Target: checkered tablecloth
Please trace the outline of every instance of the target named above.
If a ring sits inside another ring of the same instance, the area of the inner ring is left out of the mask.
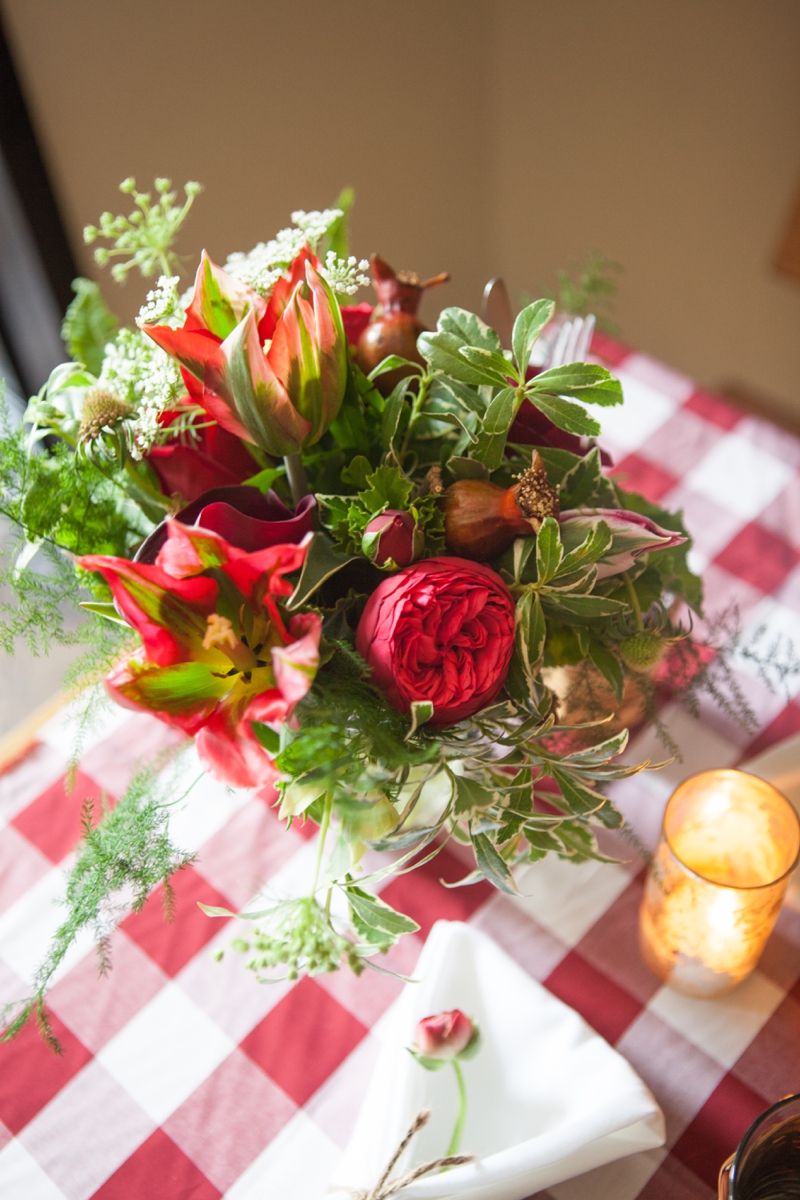
[[[209,920],[195,901],[240,910],[261,886],[287,895],[306,886],[315,850],[316,828],[283,830],[267,795],[228,791],[204,777],[172,819],[173,838],[199,858],[175,879],[177,910],[173,924],[164,923],[159,894],[112,935],[112,972],[101,980],[89,941],[73,946],[49,998],[62,1056],[53,1055],[31,1026],[0,1052],[0,1198],[13,1200],[320,1200],[352,1127],[375,1057],[384,1015],[402,985],[386,975],[340,973],[290,984],[258,985],[235,951],[213,960],[235,935],[236,921]],[[785,906],[759,967],[744,985],[721,1001],[690,1000],[657,985],[638,957],[635,928],[642,885],[641,863],[623,846],[624,865],[542,863],[529,870],[519,902],[500,895],[485,884],[448,891],[438,882],[462,877],[464,864],[447,851],[418,872],[386,883],[384,898],[417,919],[422,929],[393,950],[386,965],[408,973],[433,922],[440,917],[474,922],[625,1055],[654,1092],[667,1118],[667,1147],[628,1158],[550,1189],[555,1200],[712,1200],[718,1168],[756,1114],[800,1085],[800,914]],[[763,626],[800,640],[800,441],[702,391],[651,359],[599,338],[594,350],[619,372],[627,399],[623,409],[602,411],[606,444],[630,486],[672,507],[683,507],[705,578],[710,612],[737,601],[747,632]],[[60,916],[58,904],[85,797],[120,796],[136,768],[172,736],[152,719],[114,710],[87,746],[74,792],[65,792],[64,774],[73,734],[65,713],[44,726],[36,743],[0,777],[0,999],[23,997]],[[655,843],[665,800],[678,780],[700,768],[735,764],[800,728],[800,702],[772,694],[744,663],[739,677],[761,726],[755,740],[710,707],[699,724],[676,707],[663,714],[683,750],[684,762],[616,786],[614,797],[644,841]],[[630,757],[663,756],[647,730],[633,745]]]

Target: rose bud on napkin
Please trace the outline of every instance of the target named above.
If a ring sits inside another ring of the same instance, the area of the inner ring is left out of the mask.
[[[451,1140],[446,1152],[447,1156],[456,1155],[460,1143],[466,1116],[466,1087],[459,1061],[474,1058],[480,1047],[480,1034],[477,1024],[457,1009],[429,1016],[420,1020],[416,1029],[415,1042],[408,1050],[421,1066],[430,1071],[438,1070],[449,1063],[454,1069],[458,1093],[458,1111]]]
[[[424,536],[418,528],[412,513],[398,510],[388,509],[367,523],[362,539],[362,552],[380,567],[388,566],[403,567],[409,566],[420,554],[424,543]]]
[[[411,1054],[428,1069],[435,1070],[456,1058],[464,1059],[473,1057],[479,1048],[479,1031],[477,1025],[461,1011],[457,1009],[422,1018],[417,1025],[414,1044],[410,1049]]]

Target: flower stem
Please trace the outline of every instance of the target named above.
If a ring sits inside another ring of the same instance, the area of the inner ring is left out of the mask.
[[[459,1097],[457,1118],[449,1146],[446,1152],[447,1157],[457,1154],[461,1140],[466,1114],[466,1089],[462,1071],[458,1061],[453,1059],[451,1064],[455,1073]]]
[[[627,571],[623,575],[631,605],[634,613],[637,629],[644,632],[644,624],[640,604],[632,582]]]
[[[329,789],[325,797],[323,815],[320,830],[313,882],[310,895],[312,900],[316,893],[320,872],[325,842],[329,826],[332,807],[332,791]]]
[[[296,506],[309,492],[308,482],[301,454],[296,453],[284,456],[284,461],[293,501]]]

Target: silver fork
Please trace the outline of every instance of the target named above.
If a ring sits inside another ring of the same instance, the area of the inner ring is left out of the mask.
[[[584,360],[590,346],[596,320],[592,313],[584,317],[558,316],[543,332],[533,349],[531,365],[545,370]],[[507,289],[502,278],[496,277],[486,285],[483,298],[482,319],[496,331],[504,348],[510,349],[514,317]]]

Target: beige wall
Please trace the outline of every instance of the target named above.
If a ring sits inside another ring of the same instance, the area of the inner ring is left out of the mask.
[[[199,179],[207,185],[180,249],[194,257],[203,243],[217,259],[275,233],[295,207],[324,207],[347,182],[358,190],[353,230],[356,253],[378,250],[394,264],[430,273],[449,268],[454,282],[434,299],[476,307],[488,274],[504,273],[515,293],[552,280],[555,268],[595,246],[625,265],[617,316],[626,338],[708,384],[736,381],[769,395],[800,419],[800,287],[775,275],[770,264],[800,176],[800,1],[791,0],[318,0],[0,0],[74,241],[88,272],[93,268],[80,243],[80,228],[106,208],[119,209],[115,185],[130,172],[143,184],[157,174]],[[141,299],[133,279],[113,301],[128,318]]]

